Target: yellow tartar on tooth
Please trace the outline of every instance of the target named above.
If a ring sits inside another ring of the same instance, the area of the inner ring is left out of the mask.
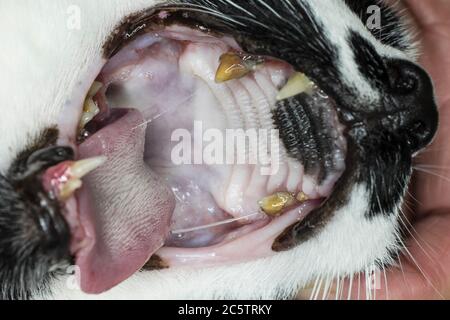
[[[238,54],[232,53],[224,53],[220,58],[220,64],[216,72],[215,79],[215,83],[221,83],[236,79],[240,79],[246,75],[251,71],[245,64],[242,58]]]
[[[307,196],[304,192],[300,192],[299,194],[298,192],[296,199],[301,203],[303,203],[309,200],[308,194]]]
[[[288,192],[278,192],[270,196],[263,198],[259,203],[260,207],[267,215],[272,216],[278,216],[282,214],[285,209],[295,204],[295,196]]]

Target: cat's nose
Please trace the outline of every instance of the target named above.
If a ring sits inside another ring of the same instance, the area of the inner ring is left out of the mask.
[[[430,77],[422,68],[415,64],[407,61],[399,60],[388,62],[389,86],[388,91],[393,103],[388,105],[395,110],[386,110],[389,112],[399,112],[401,125],[397,129],[406,135],[407,141],[410,145],[411,149],[415,152],[427,146],[432,140],[436,133],[438,126],[438,112],[435,99],[434,88]]]

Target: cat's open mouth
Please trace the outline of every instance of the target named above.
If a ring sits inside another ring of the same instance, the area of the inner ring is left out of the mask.
[[[45,185],[65,201],[67,219],[72,230],[72,251],[80,268],[81,288],[88,293],[99,293],[116,285],[143,267],[202,267],[243,262],[273,255],[272,246],[275,240],[286,228],[302,219],[326,200],[345,168],[346,141],[332,99],[305,76],[283,61],[243,52],[233,38],[173,24],[136,38],[109,60],[89,92],[81,115],[72,126],[72,141],[64,141],[76,149],[78,159],[93,159],[74,166],[82,175],[73,174],[74,163],[63,163],[48,170],[44,176]],[[301,164],[302,155],[289,149],[289,141],[305,140],[303,152],[323,147],[315,161],[325,163],[326,172]],[[297,108],[288,102],[291,96],[300,96],[306,105]],[[292,130],[290,120],[305,123],[305,130]],[[82,188],[79,178],[95,167],[83,180]],[[244,132],[244,145],[239,139]]]

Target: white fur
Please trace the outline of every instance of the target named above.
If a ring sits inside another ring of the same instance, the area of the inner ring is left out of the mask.
[[[64,106],[82,106],[83,95],[102,67],[101,48],[109,34],[124,16],[155,4],[155,0],[1,0],[0,5],[0,28],[2,32],[2,49],[0,53],[0,96],[2,115],[0,119],[0,170],[5,170],[16,153],[22,149],[42,128],[56,124],[59,114]],[[67,284],[67,278],[59,279],[52,284],[54,296],[49,297],[35,296],[41,298],[145,299],[240,298],[261,298],[288,297],[319,277],[323,279],[347,276],[366,269],[377,259],[388,260],[388,249],[394,246],[397,232],[396,214],[389,218],[382,216],[369,220],[364,217],[368,203],[366,187],[360,184],[352,191],[350,204],[337,211],[332,220],[320,234],[292,251],[279,254],[272,258],[244,264],[203,270],[171,269],[165,271],[140,273],[112,290],[100,296],[88,296],[77,290],[71,290]],[[339,0],[317,0],[309,2],[313,14],[322,19],[325,26],[330,26],[328,33],[340,50],[341,62],[340,68],[348,81],[368,97],[377,98],[369,84],[362,79],[352,61],[352,57],[342,40],[342,32],[349,28],[356,28],[360,34],[375,44],[375,41],[353,14],[348,11]],[[69,15],[67,10],[74,3],[81,9],[81,30],[69,30],[66,26]],[[378,49],[388,55],[406,57],[402,53],[376,43]]]

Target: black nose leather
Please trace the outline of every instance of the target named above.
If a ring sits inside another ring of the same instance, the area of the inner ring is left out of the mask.
[[[399,114],[398,126],[396,130],[404,135],[413,152],[415,152],[425,147],[431,142],[437,131],[439,116],[435,98],[433,85],[430,77],[422,68],[411,62],[400,60],[394,60],[387,63],[389,78],[389,88],[387,88],[389,99],[392,102],[387,104],[388,113],[393,112]]]

